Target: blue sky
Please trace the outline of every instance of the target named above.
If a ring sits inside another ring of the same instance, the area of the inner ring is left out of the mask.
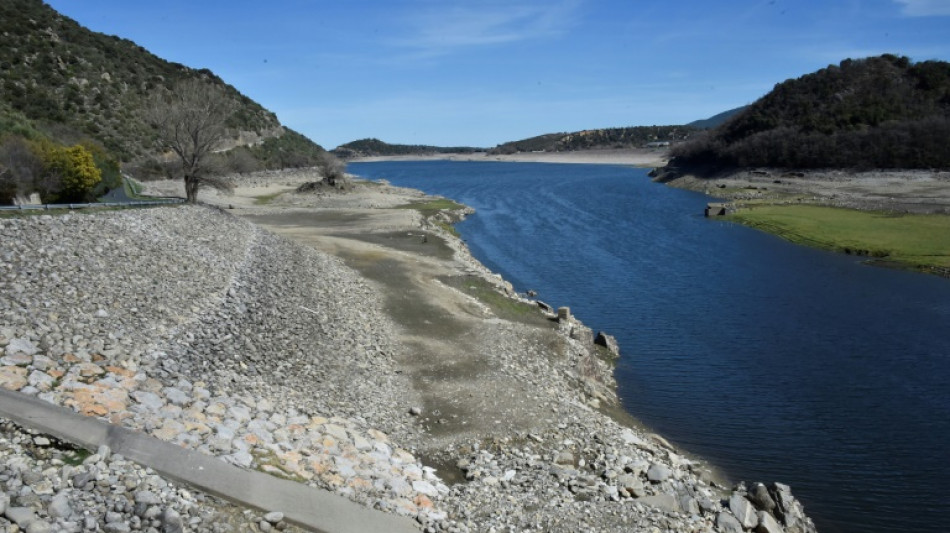
[[[130,39],[161,57],[197,68],[208,68],[279,116],[281,122],[328,148],[360,138],[375,137],[391,143],[486,146],[545,133],[605,127],[684,123],[752,102],[780,82],[846,59],[889,53],[904,54],[916,61],[932,59],[950,60],[950,0],[682,0],[506,0],[502,1],[376,0],[330,1],[317,0],[219,1],[46,0],[53,8],[94,30]]]

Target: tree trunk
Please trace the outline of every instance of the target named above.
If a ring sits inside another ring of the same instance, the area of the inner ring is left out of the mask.
[[[186,195],[186,199],[187,203],[192,204],[197,204],[197,196],[199,188],[199,181],[193,176],[186,175],[184,178],[185,183]]]

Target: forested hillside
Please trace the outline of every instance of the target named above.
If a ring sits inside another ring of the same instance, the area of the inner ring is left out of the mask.
[[[195,69],[163,60],[129,40],[90,31],[39,0],[3,0],[0,4],[0,203],[9,201],[13,195],[39,192],[47,199],[79,199],[100,193],[119,184],[119,165],[142,174],[162,175],[173,170],[155,160],[158,154],[157,134],[144,113],[154,95],[169,94],[184,81],[195,80],[216,87],[222,98],[229,99],[233,111],[226,123],[228,134],[218,149],[232,149],[225,154],[216,155],[215,168],[248,171],[263,168],[312,165],[325,151],[307,138],[283,128],[274,114],[240,93],[207,69]],[[62,179],[78,172],[86,177],[80,183],[92,184],[87,190],[66,190]],[[96,162],[91,166],[85,163],[90,157]]]
[[[650,143],[677,142],[685,140],[699,129],[687,126],[640,126],[632,127],[587,130],[570,133],[554,133],[501,144],[489,151],[490,154],[511,154],[521,152],[535,152],[542,151],[549,152],[615,148],[637,148],[646,146]]]
[[[415,145],[393,144],[387,143],[375,138],[368,138],[354,141],[339,146],[331,151],[340,158],[347,159],[358,157],[406,155],[416,155],[442,153],[470,153],[484,151],[484,149],[471,147],[442,147],[426,145]]]
[[[778,84],[771,92],[719,127],[674,149],[675,165],[709,165],[721,167],[848,168],[950,168],[950,63],[939,61],[912,62],[906,57],[885,55],[858,60],[849,59],[807,75]]]

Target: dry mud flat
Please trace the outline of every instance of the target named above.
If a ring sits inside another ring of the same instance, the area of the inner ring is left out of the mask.
[[[0,261],[0,385],[238,464],[325,489],[378,509],[415,518],[423,529],[434,531],[812,531],[813,527],[786,486],[753,484],[723,491],[701,463],[684,456],[660,437],[610,416],[617,406],[611,367],[593,341],[593,332],[566,314],[560,320],[538,313],[536,304],[505,297],[506,284],[470,257],[461,242],[405,204],[425,199],[421,192],[362,182],[349,193],[294,194],[293,187],[315,177],[302,172],[241,177],[234,196],[204,195],[203,200],[226,208],[183,207],[0,221],[4,249]],[[6,509],[27,509],[53,530],[78,530],[76,479],[51,470],[62,483],[49,491],[41,478],[28,475],[24,447],[5,447],[0,472],[2,526],[14,523]],[[99,527],[118,531],[148,506],[136,506],[134,486],[104,505]],[[188,509],[196,531],[228,531],[203,519],[212,513],[171,493],[152,511]],[[99,469],[95,484],[105,486],[123,477]],[[139,529],[164,527],[156,514]],[[254,528],[271,527],[260,516],[248,518]],[[180,184],[154,186],[168,193]]]

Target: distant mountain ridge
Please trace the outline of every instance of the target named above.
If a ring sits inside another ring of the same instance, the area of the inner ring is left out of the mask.
[[[687,124],[688,126],[699,129],[711,129],[717,127],[725,122],[730,118],[742,112],[750,106],[747,105],[725,111],[708,118],[694,121]]]
[[[155,134],[140,113],[149,95],[160,89],[170,90],[181,80],[199,78],[220,87],[238,108],[227,124],[232,134],[225,148],[271,144],[254,156],[260,158],[281,150],[296,153],[301,157],[291,158],[299,161],[323,150],[310,140],[283,127],[274,113],[245,96],[207,69],[195,69],[163,60],[129,40],[91,31],[57,12],[40,0],[3,0],[0,4],[0,134],[14,134],[30,138],[41,135],[62,143],[72,143],[84,138],[95,139],[122,161],[145,160],[155,154]]]
[[[887,54],[863,59],[849,59],[807,75],[778,84],[772,91],[710,132],[674,148],[673,166],[823,168],[950,168],[950,63],[939,61],[912,62],[906,57]]]
[[[569,133],[553,133],[501,144],[490,150],[489,154],[511,154],[521,152],[551,152],[617,148],[638,148],[645,147],[652,143],[662,144],[684,141],[699,130],[693,126],[671,125],[667,126],[644,126],[598,129],[586,130]]]

